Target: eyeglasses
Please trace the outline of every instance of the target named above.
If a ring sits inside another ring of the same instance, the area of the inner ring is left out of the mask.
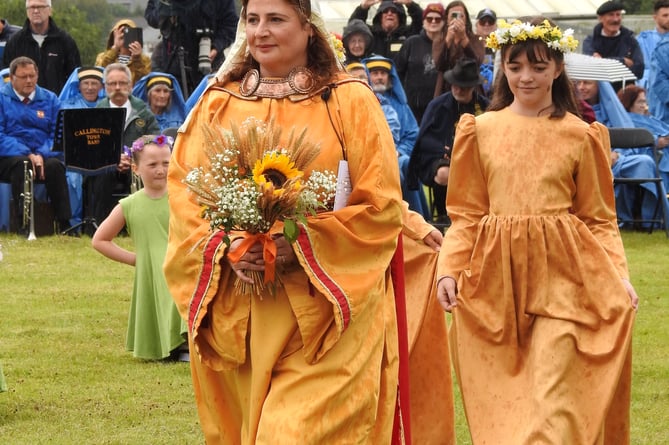
[[[425,19],[428,23],[440,23],[443,21],[442,17],[438,16],[426,16]]]
[[[130,85],[128,81],[114,81],[112,82],[107,82],[106,85],[112,88],[123,87]]]
[[[479,22],[481,25],[486,26],[490,26],[495,24],[495,20],[489,19],[480,19]]]
[[[21,76],[15,75],[13,76],[21,80],[33,80],[37,78],[37,74],[27,74]]]
[[[26,9],[28,11],[32,10],[36,10],[40,12],[45,9],[51,7],[48,5],[35,5],[31,6],[27,6]]]

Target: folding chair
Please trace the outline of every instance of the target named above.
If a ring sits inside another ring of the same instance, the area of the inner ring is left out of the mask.
[[[654,136],[651,132],[644,128],[610,128],[609,133],[612,148],[619,149],[649,148],[652,152],[652,156],[654,163],[654,175],[650,177],[620,178],[614,178],[614,185],[635,185],[638,191],[636,195],[636,202],[640,203],[644,193],[641,185],[647,183],[654,184],[657,192],[657,201],[652,218],[648,219],[644,219],[640,212],[634,212],[633,219],[618,219],[619,224],[630,223],[637,225],[644,224],[648,224],[648,232],[652,233],[654,227],[657,223],[665,230],[665,234],[669,239],[669,227],[667,227],[667,215],[669,215],[669,207],[667,204],[666,194],[659,171],[658,164],[659,156],[655,146]]]
[[[178,132],[178,127],[168,127],[163,130],[162,133],[167,136],[171,136],[172,138],[176,139]]]

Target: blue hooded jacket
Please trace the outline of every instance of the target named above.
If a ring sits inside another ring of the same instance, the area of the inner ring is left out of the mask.
[[[369,79],[369,66],[379,62],[390,67],[390,75],[391,88],[383,93],[376,93],[383,105],[387,102],[395,111],[399,120],[399,141],[395,137],[396,130],[392,129],[396,147],[400,172],[400,178],[404,200],[409,204],[409,208],[421,214],[426,220],[430,219],[429,209],[422,188],[412,191],[408,186],[409,161],[419,132],[419,127],[412,111],[408,104],[406,95],[392,60],[378,55],[375,55],[364,59],[360,62],[365,66]]]
[[[132,91],[132,95],[144,101],[150,107],[148,100],[148,94],[147,85],[152,78],[157,77],[166,77],[170,79],[171,83],[171,99],[167,109],[162,114],[155,115],[162,133],[165,129],[174,127],[177,128],[182,125],[186,117],[186,106],[182,91],[179,83],[172,74],[157,72],[152,72],[141,78],[135,85]]]
[[[215,72],[204,77],[203,78],[195,89],[188,98],[186,102],[186,115],[188,115],[204,92],[211,78],[215,76]]]
[[[58,97],[61,103],[61,109],[88,108],[94,108],[97,104],[105,95],[105,89],[103,88],[99,91],[97,100],[93,102],[90,102],[84,99],[79,90],[80,81],[78,76],[80,67],[72,71]],[[103,69],[103,67],[99,67],[98,68]]]

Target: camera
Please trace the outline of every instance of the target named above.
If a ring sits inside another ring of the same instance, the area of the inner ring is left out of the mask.
[[[453,11],[455,12],[452,12],[450,17],[453,21],[453,19],[457,19],[461,18],[462,14],[462,13],[458,11]]]
[[[209,54],[211,50],[211,38],[213,34],[212,30],[208,28],[202,29],[196,29],[195,34],[199,38],[198,63],[198,71],[204,75],[207,75],[211,73],[212,69],[211,61],[209,58]]]

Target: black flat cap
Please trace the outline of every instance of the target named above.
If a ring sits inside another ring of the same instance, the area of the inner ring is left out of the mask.
[[[622,10],[624,9],[624,6],[619,2],[610,0],[605,2],[597,9],[596,14],[600,16],[606,14],[610,12]]]

